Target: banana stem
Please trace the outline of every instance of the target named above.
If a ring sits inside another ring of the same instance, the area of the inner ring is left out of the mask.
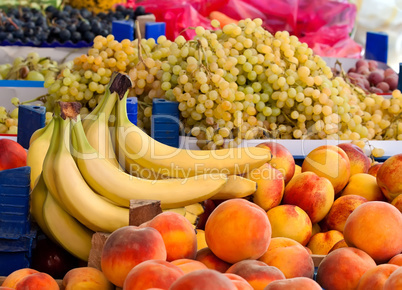
[[[76,120],[77,116],[79,113],[82,106],[81,103],[77,102],[64,102],[60,101],[59,104],[61,111],[61,118],[65,120],[66,118],[70,118],[71,119]]]

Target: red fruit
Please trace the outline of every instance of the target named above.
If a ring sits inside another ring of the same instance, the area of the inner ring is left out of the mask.
[[[8,139],[0,139],[0,170],[4,170],[26,166],[27,153],[25,149],[21,145],[15,141]]]

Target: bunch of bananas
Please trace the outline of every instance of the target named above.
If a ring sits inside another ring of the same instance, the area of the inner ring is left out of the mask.
[[[200,202],[210,198],[221,199],[244,197],[254,193],[256,189],[256,182],[235,175],[260,166],[271,159],[268,150],[256,147],[223,149],[212,151],[190,150],[174,148],[157,142],[128,120],[126,109],[126,101],[132,81],[125,75],[117,73],[108,85],[103,99],[97,107],[82,120],[79,114],[80,104],[59,102],[52,120],[47,126],[35,132],[32,136],[26,164],[31,167],[31,214],[44,233],[57,242],[70,252],[83,260],[88,260],[92,235],[94,231],[111,232],[129,224],[129,200],[138,199],[160,200],[162,209],[178,212],[195,225],[203,209]],[[145,170],[148,174],[147,178],[143,177]]]

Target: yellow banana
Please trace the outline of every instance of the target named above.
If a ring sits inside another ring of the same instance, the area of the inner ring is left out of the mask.
[[[37,138],[41,136],[46,129],[47,126],[37,129],[35,132],[34,131],[30,138],[29,145],[31,145]]]
[[[61,119],[61,122],[58,124],[60,133],[60,143],[57,151],[54,157],[53,168],[58,195],[60,197],[61,203],[74,218],[90,229],[94,231],[112,232],[120,227],[127,226],[129,222],[129,209],[120,207],[112,204],[103,199],[91,189],[82,176],[70,152],[71,133],[70,130],[70,119],[66,117],[66,120]]]
[[[268,149],[253,147],[232,148],[215,150],[191,150],[172,147],[159,142],[149,136],[134,124],[130,122],[127,116],[126,104],[127,94],[118,101],[117,110],[116,141],[119,161],[122,154],[144,167],[152,169],[156,172],[173,177],[188,177],[200,174],[207,173],[216,172],[228,174],[238,174],[246,172],[254,168],[259,167],[270,160],[271,156]]]
[[[256,191],[257,187],[257,183],[254,181],[240,176],[234,175],[228,175],[228,181],[219,192],[215,195],[210,198],[213,199],[221,199],[242,198],[248,196],[252,194]]]
[[[75,256],[84,261],[88,260],[90,249],[91,251],[91,243],[93,232],[84,226],[60,207],[51,194],[47,194],[43,207],[43,216],[51,235],[62,247]]]
[[[43,162],[49,148],[52,135],[53,131],[53,127],[54,123],[52,119],[48,125],[43,128],[36,130],[43,130],[40,135],[37,136],[34,141],[30,144],[27,155],[27,166],[31,167],[30,179],[31,189],[33,189],[37,178],[41,174],[43,166]]]
[[[72,121],[73,129],[78,147],[76,152],[72,152],[76,156],[76,162],[81,173],[85,180],[96,192],[121,205],[128,207],[131,199],[149,199],[160,200],[162,208],[174,208],[188,205],[203,201],[218,193],[225,184],[227,180],[226,174],[206,174],[183,179],[148,180],[132,176],[120,170],[107,161],[91,146],[86,138],[79,116],[77,116],[77,122]]]

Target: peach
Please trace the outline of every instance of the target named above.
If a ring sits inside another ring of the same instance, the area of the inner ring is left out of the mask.
[[[297,278],[292,278],[284,280],[279,280],[271,282],[268,286],[263,289],[265,290],[281,290],[285,289],[298,290],[322,290],[322,289],[319,284],[312,279],[304,277],[295,277]]]
[[[330,181],[324,177],[320,177],[313,172],[303,172],[295,177],[286,185],[282,202],[282,204],[289,204],[298,206],[308,214],[312,223],[316,223],[322,220],[329,211],[334,201],[334,189]]]
[[[307,247],[311,250],[313,254],[320,255],[327,255],[331,249],[336,243],[344,238],[342,233],[336,230],[329,230],[331,231],[318,233],[311,237],[310,241],[308,242]]]
[[[388,278],[385,282],[383,290],[391,290],[402,289],[402,267],[400,267],[394,271]]]
[[[359,248],[367,253],[378,263],[382,263],[387,261],[397,254],[402,253],[402,214],[395,207],[388,203],[379,201],[369,201],[356,208],[350,215],[345,223],[344,234],[345,241],[349,246]]]
[[[186,274],[193,271],[203,269],[208,269],[208,267],[206,265],[199,261],[190,259],[179,259],[171,262],[171,264],[175,265],[179,268]]]
[[[285,183],[289,182],[293,176],[295,171],[295,161],[292,155],[286,147],[278,143],[274,142],[264,142],[257,145],[256,147],[269,148],[271,152],[272,157],[270,161],[271,166],[277,169],[282,173],[284,177]]]
[[[23,147],[17,142],[13,140],[9,139],[2,138],[0,141],[0,171],[8,169],[11,169],[26,166],[27,160],[27,152],[24,147]]]
[[[402,194],[400,195],[399,195],[390,203],[393,205],[402,213]]]
[[[253,290],[253,288],[245,279],[238,275],[231,273],[224,273],[224,275],[230,279],[235,286],[236,286],[237,290]]]
[[[276,238],[272,238],[269,247],[267,251],[259,260],[265,263],[270,266],[273,266],[277,268],[282,271],[286,278],[303,277],[313,278],[314,272],[314,263],[312,258],[306,248],[299,243],[291,239],[282,237],[278,237]]]
[[[365,198],[369,201],[385,201],[386,199],[377,183],[376,178],[370,174],[364,173],[359,173],[350,177],[348,184],[346,186],[341,193],[341,196],[352,195],[357,195],[361,196]]]
[[[141,290],[151,288],[157,288],[168,289],[176,280],[184,275],[184,273],[179,267],[168,262],[164,260],[149,260],[140,263],[133,267],[127,275],[123,286],[123,290]]]
[[[356,289],[360,279],[366,271],[377,266],[375,262],[368,254],[361,250],[349,247],[347,248],[341,248],[334,251],[325,256],[319,265],[317,271],[316,280],[323,289],[337,289],[341,290]]]
[[[138,264],[144,261],[153,259],[158,260],[166,260],[167,255],[165,246],[161,235],[156,229],[149,227],[140,228],[135,226],[126,226],[113,231],[105,242],[101,256],[101,267],[102,271],[109,281],[119,287],[123,287],[124,281],[127,275],[132,268]]]
[[[246,259],[256,259],[263,255],[268,248],[271,238],[271,226],[265,211],[257,205],[244,199],[230,199],[218,205],[208,218],[205,228],[205,235],[208,246],[217,257],[229,263],[234,263]]]
[[[99,270],[95,268],[91,267],[77,267],[79,268],[74,268],[68,271],[63,278],[62,283],[65,290],[82,289],[94,289],[111,290],[115,289],[114,284],[110,283],[103,273]]]
[[[312,232],[312,224],[310,219],[306,212],[301,209],[300,207],[292,205],[280,205],[268,211],[267,214],[272,227],[272,237],[285,237],[290,238],[296,241],[305,246],[310,239]]]
[[[209,248],[203,248],[197,252],[196,259],[195,257],[196,260],[201,262],[205,265],[210,269],[215,270],[222,273],[226,272],[227,270],[232,264],[226,262],[217,257]]]
[[[383,163],[378,163],[378,162],[376,163],[371,165],[367,173],[374,176],[375,178],[377,175],[378,171],[382,164]]]
[[[200,229],[196,229],[197,248],[197,251],[203,248],[208,247],[207,243],[206,242],[205,235],[205,231]]]
[[[166,211],[157,215],[153,219],[142,224],[140,227],[150,227],[158,230],[162,237],[166,247],[167,257],[166,261],[171,261],[184,258],[194,259],[197,251],[197,237],[193,225],[183,216],[178,213],[170,211]]]
[[[371,161],[369,157],[365,155],[364,151],[358,146],[354,144],[350,143],[342,143],[337,145],[339,147],[344,150],[346,154],[347,154],[350,161],[350,175],[353,176],[354,174],[361,173],[367,173],[371,165]]]
[[[59,290],[60,288],[55,279],[50,276],[49,274],[41,272],[37,273],[34,273],[30,275],[28,275],[23,278],[16,284],[15,289],[18,290],[23,290],[27,289],[32,290],[40,290],[44,289],[49,290]]]
[[[253,260],[244,260],[234,264],[228,269],[226,273],[231,273],[236,274],[240,276],[246,280],[255,290],[262,289],[271,282],[277,280],[285,279],[285,275],[277,268],[273,266],[270,266],[261,261]]]
[[[23,268],[14,271],[8,275],[1,286],[6,287],[15,288],[16,284],[22,279],[29,275],[36,273],[40,273],[37,270],[29,268]]]
[[[377,182],[382,192],[386,198],[390,201],[394,200],[398,195],[402,194],[402,178],[401,180],[402,172],[402,154],[398,154],[392,156],[385,161],[380,168],[377,173]]]
[[[260,167],[252,170],[245,176],[249,179],[255,181],[257,185],[257,189],[253,194],[253,202],[258,205],[266,211],[280,204],[283,196],[285,186],[284,179],[282,174],[278,169],[273,168],[268,162]]]
[[[217,271],[209,269],[205,269],[201,270],[197,270],[184,275],[175,281],[168,290],[201,290],[205,289],[212,290],[236,290],[237,288],[230,279],[223,274]]]
[[[324,145],[318,147],[314,149],[307,155],[302,164],[302,172],[312,171],[321,177],[326,177],[333,185],[335,194],[339,193],[343,189],[347,183],[349,179],[350,175],[350,162],[348,157],[346,153],[340,147],[333,145]]]
[[[328,253],[329,253],[337,249],[341,248],[348,247],[348,246],[343,238],[342,240],[340,240],[334,244],[334,246],[330,249]]]
[[[335,230],[343,232],[346,221],[350,214],[359,206],[367,201],[367,199],[361,196],[357,195],[346,195],[340,197],[335,200],[330,210],[327,215],[322,222],[328,230]]]
[[[15,288],[6,287],[0,286],[0,290],[15,290]]]
[[[318,223],[314,223],[313,225],[312,223],[312,236],[317,233],[321,232],[321,228],[319,224]]]
[[[392,264],[400,266],[402,266],[402,254],[397,254],[388,261],[388,264]]]
[[[295,172],[293,176],[294,177],[301,173],[302,173],[302,169],[301,166],[300,166],[296,164],[295,167]]]
[[[396,270],[399,268],[397,265],[386,264],[382,264],[368,270],[363,274],[356,289],[357,290],[363,290],[367,289],[374,290],[383,290],[384,285],[389,276]]]

